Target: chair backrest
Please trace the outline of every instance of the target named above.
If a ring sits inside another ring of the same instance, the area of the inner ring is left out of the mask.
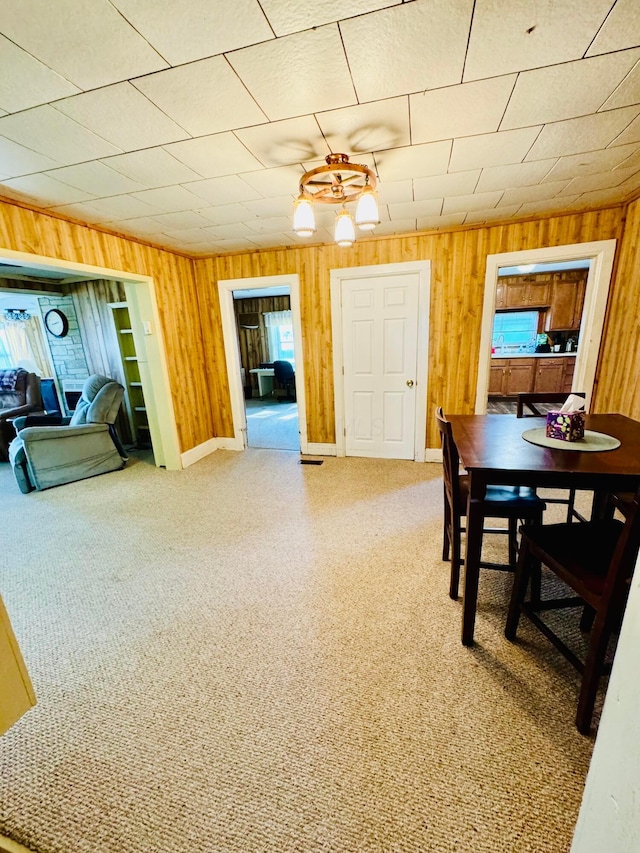
[[[624,527],[621,533],[606,576],[602,595],[604,600],[608,598],[616,602],[624,603],[629,591],[629,581],[633,574],[640,548],[640,490],[634,496],[626,508]]]
[[[124,395],[124,389],[122,385],[107,377],[92,374],[84,383],[82,394],[69,424],[73,426],[89,423],[99,423],[114,424]]]
[[[277,360],[273,362],[274,376],[277,382],[283,384],[290,383],[294,377],[295,374],[294,369],[290,362],[281,360]]]
[[[536,392],[532,393],[521,393],[517,395],[517,410],[516,414],[518,418],[527,417],[544,417],[545,413],[540,411],[536,408],[536,404],[545,404],[564,403],[569,395],[567,392]],[[569,392],[576,396],[586,398],[585,392]]]
[[[28,405],[34,411],[42,407],[40,384],[40,378],[37,374],[29,372],[23,368],[0,370],[0,409],[10,409]]]
[[[459,469],[460,465],[458,449],[453,438],[451,423],[447,421],[443,413],[442,407],[437,407],[435,415],[442,442],[443,462],[443,476],[445,492],[453,514],[461,515],[462,505],[459,484]]]

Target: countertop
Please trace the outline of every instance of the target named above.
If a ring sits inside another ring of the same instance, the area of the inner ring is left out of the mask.
[[[531,353],[492,353],[492,359],[503,359],[526,358],[575,358],[577,354],[576,350],[571,352]]]

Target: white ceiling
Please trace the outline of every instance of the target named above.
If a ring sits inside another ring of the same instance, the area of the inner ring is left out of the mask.
[[[593,208],[635,197],[640,190],[640,3],[636,0],[528,0],[339,0],[181,0],[2,0],[0,7],[0,195],[193,255],[305,243],[291,232],[291,213],[300,175],[334,151],[371,166],[378,173],[382,220],[375,234],[390,234]],[[334,210],[324,207],[312,242],[331,242]]]

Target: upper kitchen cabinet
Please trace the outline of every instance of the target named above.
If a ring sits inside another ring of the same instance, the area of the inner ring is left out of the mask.
[[[509,282],[506,287],[506,308],[527,308],[548,306],[550,297],[550,287],[548,282],[541,282],[532,278],[531,280],[523,280],[515,282]]]
[[[551,287],[552,295],[550,306],[545,319],[545,331],[576,329],[580,327],[586,284],[586,271],[579,271],[585,273],[580,280],[575,281],[560,279],[553,282]]]

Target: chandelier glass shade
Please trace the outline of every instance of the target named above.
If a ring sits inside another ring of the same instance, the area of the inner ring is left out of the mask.
[[[19,309],[7,308],[4,312],[5,319],[11,321],[25,321],[29,320],[31,316],[27,310],[23,308]]]
[[[376,193],[376,178],[374,172],[367,166],[349,162],[348,156],[344,154],[331,154],[326,157],[326,165],[315,168],[305,173],[300,180],[299,195],[294,207],[294,217],[293,230],[298,236],[305,237],[311,236],[316,230],[314,211],[314,204],[341,204],[343,209],[336,215],[335,232],[335,240],[339,245],[349,246],[355,241],[355,234],[353,218],[344,205],[350,202],[357,202],[356,223],[361,230],[372,231],[379,221]]]

